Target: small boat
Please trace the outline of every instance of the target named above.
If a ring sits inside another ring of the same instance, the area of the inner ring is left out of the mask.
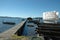
[[[15,25],[15,23],[13,22],[3,22],[3,24]]]

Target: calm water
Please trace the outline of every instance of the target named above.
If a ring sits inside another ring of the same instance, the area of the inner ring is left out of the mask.
[[[37,36],[36,31],[35,32],[37,25],[33,23],[30,23],[26,22],[26,24],[24,28],[23,33],[22,35],[25,36]],[[28,25],[33,25],[33,27],[27,26]]]
[[[22,19],[20,18],[0,18],[0,33],[1,33],[13,27],[19,23],[20,23]],[[3,22],[12,22],[17,23],[15,25],[3,24]]]
[[[15,25],[13,25],[3,24],[3,22],[12,22],[16,23],[16,25],[21,22],[22,20],[22,18],[0,18],[0,33],[1,33],[15,26]],[[28,35],[33,36],[31,35],[36,36],[36,35],[35,32],[36,34],[35,30],[37,26],[38,25],[34,24],[34,27],[30,27],[26,26],[29,24],[27,22],[24,28],[23,35],[30,36]],[[40,20],[41,24],[43,21],[41,18]],[[59,23],[60,21],[60,20],[58,21]]]

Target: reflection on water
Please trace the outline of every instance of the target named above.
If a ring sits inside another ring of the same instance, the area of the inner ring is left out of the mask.
[[[23,34],[21,35],[26,36],[37,36],[36,31],[35,32],[37,25],[33,23],[30,23],[26,22],[23,32]],[[28,26],[28,25],[32,25],[33,26]]]
[[[16,23],[16,25],[22,21],[22,18],[15,18],[11,17],[13,18],[5,17],[0,17],[0,33],[1,33],[15,26],[15,25],[3,24],[3,22],[12,22]],[[28,27],[27,24],[27,22],[24,28],[23,35],[29,35],[27,34],[31,35],[29,34],[35,35],[35,31],[34,31],[37,26],[34,24],[34,27]],[[43,19],[40,19],[40,22],[43,23]],[[24,19],[23,18],[23,20],[24,20]]]

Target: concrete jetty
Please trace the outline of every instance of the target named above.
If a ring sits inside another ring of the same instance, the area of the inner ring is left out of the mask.
[[[17,30],[21,28],[26,21],[23,21],[14,27],[2,33],[0,33],[0,37],[10,37],[15,34]]]

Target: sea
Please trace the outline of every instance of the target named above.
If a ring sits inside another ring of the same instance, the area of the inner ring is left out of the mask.
[[[9,17],[0,17],[0,33],[1,33],[8,30],[13,27],[20,23],[22,23],[20,22],[27,19],[25,18],[21,18]],[[33,36],[31,35],[36,36],[35,32],[36,34],[35,30],[37,26],[36,25],[35,23],[34,26],[35,27],[27,27],[27,22],[24,28],[24,30],[22,34],[22,35],[27,36],[25,35],[30,36],[28,35]],[[7,24],[2,23],[4,22],[11,22],[15,23],[15,25]],[[41,23],[43,23],[43,19],[41,18],[37,20],[40,20]],[[60,22],[60,20],[57,21]],[[35,18],[34,19],[35,21]]]
[[[1,33],[13,27],[18,24],[22,21],[22,18],[18,18],[12,17],[0,17],[0,33]],[[15,25],[7,24],[2,23],[4,22],[11,22],[15,23]]]

